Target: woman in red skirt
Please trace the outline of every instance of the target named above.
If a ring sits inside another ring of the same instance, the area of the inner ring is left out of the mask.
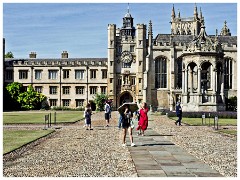
[[[138,124],[137,130],[140,130],[140,135],[141,133],[143,137],[144,135],[144,131],[147,129],[148,125],[148,118],[147,114],[149,110],[148,111],[147,105],[144,101],[142,104],[142,107],[139,112],[140,118]]]

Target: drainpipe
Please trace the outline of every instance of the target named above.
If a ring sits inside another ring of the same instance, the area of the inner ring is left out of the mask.
[[[87,104],[88,102],[88,72],[89,66],[87,64],[86,69],[86,73],[87,83],[87,87],[86,91],[87,95]]]
[[[62,88],[61,75],[62,66],[58,67],[60,68],[60,96],[59,94],[60,99],[59,97],[60,101],[60,108],[62,104],[61,102],[62,98],[61,93],[62,93],[62,89],[61,88]]]

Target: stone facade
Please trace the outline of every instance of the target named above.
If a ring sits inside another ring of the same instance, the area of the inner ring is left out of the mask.
[[[123,101],[144,102],[156,109],[166,109],[173,110],[177,101],[181,101],[184,107],[189,111],[221,111],[226,109],[226,99],[233,96],[237,96],[237,36],[232,36],[225,21],[220,34],[208,35],[205,30],[204,19],[200,8],[199,14],[196,4],[193,10],[193,17],[182,18],[179,11],[176,17],[175,10],[173,5],[171,16],[171,30],[170,34],[158,34],[154,39],[151,20],[148,25],[142,24],[138,24],[134,26],[133,18],[128,10],[123,19],[122,27],[118,28],[113,24],[108,24],[108,54],[107,58],[100,59],[94,58],[85,59],[81,58],[69,58],[67,51],[63,51],[62,58],[56,59],[38,59],[36,52],[31,52],[28,59],[5,59],[5,83],[9,83],[15,81],[23,83],[25,87],[30,84],[40,91],[40,87],[42,87],[42,91],[48,98],[50,105],[76,107],[80,106],[88,101],[92,101],[95,93],[106,93],[113,102],[113,106],[117,107],[121,105]],[[13,74],[11,78],[11,71]]]

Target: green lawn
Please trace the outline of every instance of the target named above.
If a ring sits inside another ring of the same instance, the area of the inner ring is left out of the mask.
[[[3,112],[3,124],[41,124],[45,123],[44,119],[45,115],[52,113],[51,114],[51,120],[53,124],[54,122],[54,112],[46,112],[48,111],[40,112],[39,111],[33,112],[28,111],[24,112]],[[75,122],[78,120],[83,119],[83,111],[56,111],[56,123],[71,122]]]
[[[191,125],[198,126],[202,125],[202,118],[187,118],[183,117],[182,119],[182,123],[185,123]],[[218,125],[223,126],[236,126],[237,124],[237,119],[222,119],[220,118],[218,122]],[[209,125],[209,118],[206,118],[206,124],[205,124],[205,120],[203,120],[203,124],[206,125]],[[214,124],[214,119],[212,118],[210,118],[210,126],[213,126]],[[171,119],[175,120],[179,119],[177,117],[172,117]]]
[[[217,132],[226,134],[235,135],[236,136],[237,135],[237,131],[235,130],[229,130],[225,129],[227,130],[218,130]]]
[[[3,154],[10,152],[21,147],[22,146],[38,139],[41,137],[43,137],[55,131],[53,130],[3,130]]]

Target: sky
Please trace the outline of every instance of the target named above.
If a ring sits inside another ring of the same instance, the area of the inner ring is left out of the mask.
[[[57,3],[53,1],[52,3],[32,3],[29,1],[22,3],[9,3],[5,0],[3,4],[3,37],[5,38],[6,48],[5,52],[12,52],[15,58],[28,58],[30,52],[37,52],[37,58],[60,58],[62,51],[68,51],[70,58],[107,58],[107,30],[108,24],[116,24],[118,29],[122,27],[122,19],[127,12],[129,2],[130,13],[134,19],[134,25],[139,24],[144,24],[148,25],[151,19],[153,26],[153,35],[155,38],[157,34],[170,34],[170,29],[171,11],[174,3],[175,12],[177,16],[179,10],[182,17],[193,17],[195,3],[182,2],[162,3],[158,3],[154,1],[151,3],[141,2],[121,1],[122,3],[99,2],[91,3],[83,3],[83,1],[72,1],[77,3]],[[220,2],[202,3],[195,1],[199,12],[201,8],[205,21],[206,31],[208,35],[215,35],[217,28],[219,34],[224,24],[224,21],[227,20],[227,25],[233,35],[237,36],[237,3],[233,1],[227,1],[231,3]]]

